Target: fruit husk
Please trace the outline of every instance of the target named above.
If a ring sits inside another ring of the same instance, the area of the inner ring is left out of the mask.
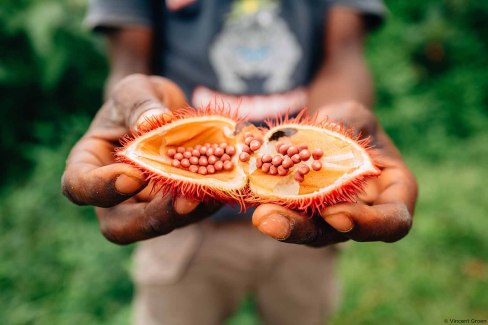
[[[204,201],[214,199],[226,203],[239,205],[243,211],[246,207],[267,203],[274,203],[291,209],[316,213],[328,206],[342,202],[354,202],[364,188],[366,179],[379,175],[380,171],[372,158],[374,154],[369,138],[362,138],[352,130],[326,120],[316,121],[316,117],[310,117],[304,110],[295,117],[291,118],[286,115],[266,122],[268,128],[258,128],[252,125],[242,127],[245,120],[238,117],[238,112],[223,107],[213,108],[208,106],[200,109],[188,108],[176,111],[172,120],[161,117],[151,117],[129,136],[124,137],[121,141],[122,147],[116,153],[117,160],[131,164],[142,170],[150,181],[165,194],[184,196]],[[264,138],[264,143],[258,153],[273,152],[274,144],[279,140],[284,140],[294,145],[305,143],[314,148],[321,148],[327,157],[351,158],[351,164],[345,167],[332,162],[319,171],[311,171],[300,185],[293,182],[292,173],[286,176],[268,175],[253,166],[253,157],[248,163],[237,160],[247,131]],[[231,171],[222,172],[211,175],[199,175],[180,168],[170,166],[169,158],[164,155],[165,150],[179,146],[190,147],[207,142],[217,143],[224,142],[236,146],[237,152],[233,157],[235,168]],[[293,133],[294,129],[294,134],[279,137],[280,133]],[[356,164],[352,163],[360,157],[362,163]]]

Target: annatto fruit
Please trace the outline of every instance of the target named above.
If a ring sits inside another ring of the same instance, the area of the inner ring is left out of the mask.
[[[259,128],[238,118],[237,112],[231,113],[231,109],[206,107],[199,109],[186,108],[174,112],[171,119],[165,116],[151,118],[139,125],[137,131],[121,140],[123,146],[115,153],[119,161],[129,163],[141,169],[153,183],[166,193],[177,194],[201,200],[216,199],[222,202],[238,204],[243,208],[263,203],[275,203],[291,209],[313,212],[318,212],[327,206],[342,202],[352,202],[364,187],[366,178],[379,175],[380,171],[369,154],[371,150],[368,139],[361,139],[339,125],[325,121],[316,121],[303,111],[294,118],[280,117],[273,121],[267,121],[267,128]]]

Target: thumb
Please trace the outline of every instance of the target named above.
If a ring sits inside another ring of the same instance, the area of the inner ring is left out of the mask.
[[[178,215],[186,215],[190,213],[197,208],[197,207],[201,202],[190,198],[181,196],[177,196],[174,200],[173,207],[175,211]]]
[[[171,119],[170,111],[167,105],[169,104],[173,105],[171,98],[176,90],[172,89],[178,86],[169,87],[174,84],[165,79],[154,79],[141,74],[135,74],[127,77],[120,81],[114,88],[110,98],[114,105],[115,112],[122,115],[126,127],[133,128],[140,123],[146,121],[148,117],[156,115],[167,114],[166,118]]]

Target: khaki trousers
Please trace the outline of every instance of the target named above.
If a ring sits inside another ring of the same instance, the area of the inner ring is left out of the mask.
[[[138,325],[166,324],[170,325],[221,324],[235,311],[246,294],[253,293],[260,317],[264,324],[324,324],[327,317],[339,301],[338,290],[334,277],[335,248],[331,247],[317,249],[299,245],[281,243],[262,234],[252,227],[249,221],[237,221],[216,223],[209,220],[177,230],[167,235],[143,242],[138,248],[135,255],[134,281],[136,286],[136,293],[134,307],[134,323]]]

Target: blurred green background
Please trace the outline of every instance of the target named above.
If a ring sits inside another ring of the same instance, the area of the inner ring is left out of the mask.
[[[350,243],[341,257],[338,274],[343,284],[343,302],[331,324],[439,324],[450,318],[488,319],[488,192],[485,185],[488,175],[488,2],[476,0],[387,0],[391,14],[386,25],[369,37],[367,55],[375,77],[377,90],[377,114],[419,179],[420,193],[413,230],[406,238],[395,244],[373,243]],[[133,290],[129,279],[131,247],[119,247],[107,242],[99,233],[95,217],[91,208],[74,206],[61,196],[59,184],[65,158],[71,146],[83,132],[101,103],[101,91],[107,70],[102,42],[94,38],[82,25],[86,0],[2,0],[0,10],[0,151],[0,324],[127,324],[130,316],[130,303]],[[251,296],[230,320],[228,324],[258,324]]]

